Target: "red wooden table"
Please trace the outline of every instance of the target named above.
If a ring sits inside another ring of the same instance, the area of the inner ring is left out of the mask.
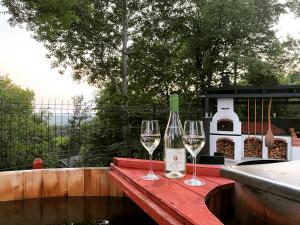
[[[147,181],[140,178],[147,173],[148,166],[149,161],[145,160],[134,159],[114,158],[113,164],[111,164],[111,170],[109,174],[112,182],[116,182],[122,189],[127,196],[131,199],[159,224],[166,224],[170,225],[183,224],[208,225],[218,225],[222,222],[210,212],[205,203],[206,199],[211,195],[221,189],[232,188],[234,181],[220,177],[220,170],[221,166],[215,165],[197,165],[197,174],[200,179],[205,182],[205,186],[193,187],[185,185],[183,180],[191,178],[192,165],[187,163],[187,175],[181,179],[169,179],[163,176],[164,163],[161,161],[153,161],[153,168],[156,174],[160,175],[160,179],[155,181]]]

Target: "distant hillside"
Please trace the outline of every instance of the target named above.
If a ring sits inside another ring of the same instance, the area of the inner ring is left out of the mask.
[[[50,126],[51,125],[55,125],[55,124],[59,126],[62,125],[67,125],[70,118],[71,120],[72,116],[73,115],[59,114],[55,114],[57,115],[52,115],[49,121]]]

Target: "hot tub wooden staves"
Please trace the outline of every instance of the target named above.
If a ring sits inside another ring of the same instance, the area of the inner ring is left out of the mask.
[[[109,168],[74,168],[70,169],[51,169],[29,170],[16,171],[0,172],[0,202],[38,198],[58,197],[77,196],[122,196],[123,194],[121,190],[115,185],[110,183],[108,176]]]

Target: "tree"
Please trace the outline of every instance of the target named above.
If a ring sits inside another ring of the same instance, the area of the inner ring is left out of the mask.
[[[152,103],[167,104],[170,93],[177,90],[187,101],[202,94],[203,89],[214,86],[219,87],[229,85],[268,85],[277,84],[285,74],[294,71],[299,61],[299,42],[290,38],[283,41],[276,37],[274,27],[280,18],[291,6],[292,0],[287,3],[282,3],[278,0],[177,0],[164,1],[146,0],[141,1],[133,0],[85,0],[47,0],[43,1],[25,0],[2,0],[11,15],[10,25],[24,24],[34,33],[34,37],[45,45],[53,62],[53,66],[63,68],[72,67],[74,80],[86,79],[90,83],[99,87],[100,91],[97,108],[97,118],[91,122],[96,128],[91,135],[92,144],[81,151],[96,156],[101,151],[105,152],[112,148],[122,155],[126,155],[123,150],[129,148],[127,141],[133,130],[128,126],[128,122],[139,121],[132,118],[139,118],[131,111],[135,102],[144,104],[140,108]],[[116,132],[105,127],[123,127]],[[114,106],[106,107],[111,101]],[[99,149],[101,143],[106,149]],[[113,145],[106,140],[112,140]]]
[[[256,84],[268,86],[268,85],[272,85],[274,86],[279,84],[279,74],[275,73],[278,72],[274,69],[273,65],[267,62],[261,62],[257,60],[253,59],[253,60],[254,61],[249,64],[248,72],[245,77],[245,80],[247,84],[252,85],[256,85]]]
[[[288,85],[300,85],[300,71],[294,71],[288,74],[287,75],[287,76],[282,79],[281,78],[281,82],[280,80],[281,84]]]
[[[298,0],[288,0],[287,3],[287,4],[292,12],[293,12],[298,16],[300,16],[300,1]]]
[[[84,98],[81,94],[81,96],[77,96],[73,97],[74,111],[73,115],[72,116],[69,120],[68,122],[70,127],[68,132],[67,141],[61,145],[61,153],[60,151],[61,158],[66,158],[68,159],[73,156],[78,156],[80,152],[80,150],[84,143],[86,138],[87,133],[86,129],[84,129],[85,124],[89,123],[91,118],[88,114],[91,109],[90,110],[90,105],[88,105],[85,101],[84,103]]]
[[[146,69],[140,72],[138,64],[134,71],[137,75],[137,86],[144,84],[148,87],[151,76],[150,86],[156,93],[160,93],[159,89],[166,94],[175,89],[185,93],[194,90],[199,93],[203,88],[213,86],[223,86],[223,76],[229,76],[230,83],[236,84],[252,74],[247,72],[252,68],[257,60],[265,64],[272,64],[276,73],[280,73],[285,65],[293,60],[292,56],[287,60],[287,52],[290,42],[280,42],[275,35],[273,27],[281,15],[285,13],[286,5],[273,1],[260,1],[217,0],[213,1],[168,1],[168,3],[155,1],[145,1],[150,3],[140,16],[139,31],[137,33],[130,51],[140,54],[140,58],[148,58],[153,68],[158,68],[162,75],[158,75]]]
[[[48,57],[53,58],[53,66],[60,67],[62,72],[67,67],[73,68],[73,75],[74,79],[87,79],[88,82],[97,85],[102,85],[106,83],[113,83],[116,90],[126,96],[127,90],[127,47],[128,25],[130,17],[130,12],[127,8],[135,2],[131,0],[116,1],[118,0],[102,1],[96,1],[90,0],[86,1],[74,0],[50,1],[25,1],[21,0],[15,1],[8,1],[3,1],[3,5],[7,7],[12,16],[9,21],[11,25],[21,24],[26,23],[28,29],[34,31],[34,38],[42,42],[49,51]],[[123,45],[122,49],[118,48]]]
[[[34,32],[36,39],[44,43],[49,51],[49,55],[54,61],[54,66],[72,67],[74,79],[87,79],[90,83],[103,87],[112,84],[115,92],[121,94],[123,103],[126,111],[127,94],[137,93],[167,98],[171,91],[179,91],[183,93],[199,94],[205,87],[216,86],[223,86],[227,83],[236,85],[246,77],[250,76],[249,69],[253,67],[257,60],[265,64],[273,65],[277,75],[282,76],[283,68],[296,57],[287,58],[288,48],[293,48],[290,41],[282,42],[277,39],[273,28],[280,16],[285,13],[291,2],[284,4],[276,0],[264,0],[260,1],[250,0],[220,0],[208,1],[204,0],[138,1],[134,0],[86,1],[73,0],[47,1],[4,0],[3,4],[7,7],[11,15],[10,21],[11,25],[26,23],[28,28]]]
[[[11,80],[6,77],[0,76],[0,154],[0,170],[13,169],[19,169],[30,168],[35,157],[40,157],[43,159],[45,166],[51,166],[55,165],[55,160],[56,156],[55,152],[51,151],[53,144],[51,131],[48,128],[44,112],[34,111],[34,107],[33,103],[34,93],[27,89],[25,90],[14,84]]]

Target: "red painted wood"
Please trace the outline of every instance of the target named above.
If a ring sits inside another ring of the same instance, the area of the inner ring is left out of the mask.
[[[210,181],[215,183],[219,185],[233,185],[234,183],[234,181],[221,177],[204,176],[203,176],[204,179],[208,179]]]
[[[178,188],[179,185],[171,184],[173,182],[146,181],[138,178],[135,183],[127,179],[123,179],[123,182],[130,183],[137,191],[137,196],[140,193],[150,199],[153,204],[159,205],[161,209],[178,221],[182,224],[207,225],[218,225],[222,224],[207,208],[204,201],[204,198],[192,192],[183,190],[182,188]],[[123,177],[115,170],[109,173],[116,174],[117,177],[122,179]],[[143,175],[143,172],[131,171],[133,173],[138,174],[139,177]],[[144,209],[139,202],[129,196],[134,202]],[[164,224],[164,222],[153,217],[159,224]],[[144,183],[144,189],[140,185],[136,185],[136,182]],[[125,193],[127,196],[127,190],[125,187]],[[156,184],[149,184],[149,182],[153,182]],[[121,185],[123,188],[125,186]],[[151,214],[148,215],[152,216]]]
[[[148,169],[149,165],[149,161],[147,160],[136,159],[118,158],[114,158],[113,161],[113,163],[115,166],[127,168],[144,169]],[[164,167],[164,165],[162,161],[153,160],[152,162],[152,166],[153,170],[159,171],[163,171]]]
[[[149,198],[124,179],[118,174],[114,172],[110,172],[109,175],[112,181],[116,183],[122,188],[123,188],[125,194],[131,199],[150,216],[156,221],[160,224],[167,225],[179,225],[183,223],[179,221],[167,212],[157,204],[155,203]]]
[[[148,169],[149,165],[149,161],[147,160],[136,159],[120,158],[114,158],[113,163],[115,165],[119,167],[131,168],[142,169]],[[219,165],[208,165],[198,164],[197,167],[197,174],[205,176],[215,176],[219,177],[220,175],[220,169],[223,166]],[[163,171],[164,169],[164,163],[163,161],[153,160],[152,163],[153,170],[158,171]],[[193,169],[193,165],[189,163],[187,163],[186,170],[187,168],[187,173],[192,173]]]
[[[207,225],[216,225],[223,224],[207,209],[205,202],[206,198],[213,192],[220,188],[229,188],[230,185],[233,185],[233,181],[219,177],[221,166],[216,166],[198,165],[199,179],[203,180],[206,184],[200,187],[192,187],[184,184],[184,180],[190,178],[192,174],[187,174],[183,179],[169,179],[163,176],[163,162],[159,161],[155,161],[153,164],[157,174],[161,175],[160,180],[154,181],[144,181],[141,177],[147,173],[147,171],[149,160],[126,159],[116,158],[111,166],[110,178],[115,182],[124,190],[125,194],[138,204],[143,209],[154,219],[160,224],[184,224]],[[201,173],[202,169],[205,171]]]

